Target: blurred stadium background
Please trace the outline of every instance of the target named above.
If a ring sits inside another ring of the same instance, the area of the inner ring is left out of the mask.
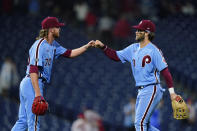
[[[71,49],[76,48],[85,44],[92,39],[100,39],[110,47],[117,50],[122,49],[134,42],[134,30],[131,29],[131,25],[136,24],[143,19],[152,19],[156,24],[156,38],[153,42],[161,48],[171,71],[176,87],[176,91],[183,96],[186,101],[192,101],[191,106],[197,110],[196,88],[197,84],[197,51],[196,53],[197,46],[196,42],[197,32],[197,15],[196,10],[197,4],[195,0],[100,0],[71,0],[67,1],[63,0],[49,0],[45,1],[41,0],[0,0],[0,35],[0,66],[2,65],[6,56],[11,56],[16,65],[19,74],[20,80],[25,76],[25,73],[29,49],[33,43],[41,27],[41,20],[48,16],[56,16],[67,25],[61,29],[61,37],[57,40],[65,47]],[[83,106],[91,105],[92,109],[99,113],[103,118],[105,129],[107,131],[123,131],[123,107],[128,101],[130,97],[136,96],[137,92],[134,81],[131,74],[130,65],[128,64],[123,65],[109,60],[99,49],[91,49],[81,56],[74,59],[67,59],[61,58],[54,63],[52,83],[46,86],[45,96],[50,105],[50,112],[42,118],[41,131],[69,131],[73,121],[82,110]],[[19,84],[9,89],[8,95],[0,94],[0,131],[9,131],[12,127],[17,119],[18,107],[18,92]],[[164,105],[161,110],[160,120],[161,124],[161,131],[195,131],[197,127],[196,121],[192,122],[173,120],[170,100],[168,90],[164,95]],[[165,87],[165,81],[162,86]]]

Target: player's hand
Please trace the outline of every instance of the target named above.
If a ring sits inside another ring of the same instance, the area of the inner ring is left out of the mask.
[[[172,93],[171,95],[170,93],[171,100],[174,100],[178,95],[176,93]]]
[[[189,110],[187,106],[187,105],[184,100],[180,95],[176,95],[174,92],[172,95],[171,93],[172,105],[173,113],[173,117],[178,120],[183,119],[187,119],[189,116]]]
[[[86,44],[86,48],[94,47],[95,41],[94,40],[90,40],[92,41],[88,42],[88,44]]]
[[[35,96],[32,106],[32,112],[36,115],[43,115],[47,112],[48,108],[48,104],[45,99],[41,96],[37,96],[36,98]]]
[[[99,48],[103,48],[105,46],[101,41],[97,40],[96,39],[94,46],[94,47]]]
[[[43,95],[39,92],[36,92],[35,95],[35,97],[41,96]]]

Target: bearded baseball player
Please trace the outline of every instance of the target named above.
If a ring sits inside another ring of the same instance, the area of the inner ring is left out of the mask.
[[[101,41],[97,40],[96,41],[94,46],[103,50],[106,56],[115,61],[121,61],[122,63],[129,62],[131,65],[133,75],[136,82],[136,86],[138,89],[138,93],[136,101],[135,127],[137,131],[159,131],[155,127],[151,126],[149,120],[151,115],[162,98],[164,90],[161,86],[159,77],[161,73],[165,79],[169,92],[170,92],[171,100],[173,100],[179,96],[174,92],[173,81],[170,73],[168,69],[168,66],[161,52],[152,42],[154,38],[156,28],[154,23],[149,20],[143,20],[137,25],[132,27],[136,29],[136,38],[137,43],[132,44],[126,48],[120,51],[116,51],[104,45]]]
[[[60,23],[56,17],[48,17],[43,20],[41,24],[42,28],[39,35],[29,51],[28,65],[27,66],[26,75],[23,79],[20,84],[20,103],[18,119],[12,129],[12,131],[24,131],[28,128],[28,131],[39,131],[40,129],[40,121],[39,116],[45,114],[48,108],[48,104],[44,98],[43,95],[43,90],[45,83],[49,83],[50,79],[53,61],[59,57],[62,56],[62,57],[71,58],[78,56],[85,52],[87,49],[93,45],[94,41],[91,41],[87,44],[79,48],[71,50],[72,49],[67,49],[61,46],[55,39],[59,37],[60,29],[60,27],[64,26],[64,23]]]

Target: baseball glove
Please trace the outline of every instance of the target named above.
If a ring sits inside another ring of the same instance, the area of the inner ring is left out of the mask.
[[[179,94],[174,100],[172,100],[173,115],[174,118],[178,120],[183,119],[187,119],[189,116],[189,111],[187,106],[185,102]]]
[[[48,109],[48,104],[42,96],[37,96],[36,98],[35,96],[32,106],[32,112],[37,115],[44,115]]]

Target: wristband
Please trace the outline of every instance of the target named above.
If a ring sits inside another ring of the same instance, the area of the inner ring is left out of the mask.
[[[175,93],[174,88],[172,87],[168,89],[170,93],[171,94]]]
[[[105,44],[104,46],[100,48],[104,51],[108,48],[107,47]]]

